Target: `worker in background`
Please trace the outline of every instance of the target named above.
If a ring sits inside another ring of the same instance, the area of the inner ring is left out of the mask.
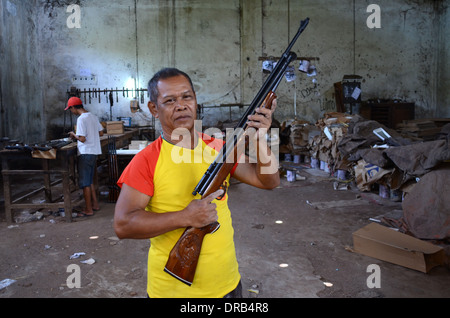
[[[94,177],[96,166],[97,156],[101,154],[100,136],[103,136],[103,128],[96,116],[84,109],[83,104],[81,99],[77,97],[71,97],[65,110],[70,110],[72,114],[79,116],[77,120],[76,133],[72,131],[68,133],[72,139],[77,140],[78,160],[79,187],[83,190],[83,194],[85,202],[85,210],[77,214],[78,217],[92,216],[94,212],[99,210],[99,206],[94,185]]]
[[[150,298],[208,297],[219,298],[242,298],[241,278],[236,257],[232,225],[227,193],[220,190],[205,198],[193,197],[192,191],[223,145],[223,140],[210,138],[200,132],[195,131],[194,124],[197,112],[197,100],[193,85],[188,75],[176,69],[162,69],[149,82],[150,101],[149,108],[153,116],[159,119],[163,132],[162,136],[134,157],[118,181],[121,191],[115,210],[114,227],[119,238],[140,239],[151,239],[148,263],[147,293]],[[193,283],[190,287],[163,271],[171,250],[185,229],[190,226],[200,228],[216,221],[220,223],[220,229],[204,238],[195,278]],[[277,160],[266,144],[262,144],[267,150],[256,163],[251,163],[247,160],[237,165],[232,173],[233,177],[248,184],[264,189],[272,189],[280,184],[278,170],[269,174],[261,173],[263,166],[274,163],[278,167]],[[272,121],[272,114],[276,106],[274,101],[272,109],[260,109],[258,114],[250,116],[248,125],[257,129],[262,128],[269,129]],[[198,154],[203,158],[195,158],[189,162],[180,162],[173,155],[182,152],[187,153],[189,158]],[[176,129],[182,129],[187,132],[180,142]]]

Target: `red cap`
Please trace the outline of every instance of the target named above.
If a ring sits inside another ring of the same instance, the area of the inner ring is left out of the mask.
[[[67,110],[72,107],[74,106],[83,105],[82,100],[80,98],[76,97],[73,97],[68,100],[67,108],[66,106],[65,110]]]

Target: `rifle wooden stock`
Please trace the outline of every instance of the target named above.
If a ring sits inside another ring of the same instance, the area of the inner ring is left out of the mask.
[[[213,233],[220,228],[220,224],[216,222],[202,228],[198,228],[188,227],[184,232],[171,251],[166,265],[164,271],[186,284],[191,286],[194,278],[203,240],[203,239],[206,234]]]
[[[289,45],[287,49],[243,116],[236,128],[234,133],[231,138],[227,137],[227,140],[216,159],[207,170],[194,191],[192,195],[201,194],[203,199],[220,188],[233,169],[238,159],[247,146],[248,127],[247,122],[249,115],[254,114],[258,107],[271,109],[273,100],[276,98],[275,91],[284,75],[289,64],[296,59],[296,54],[290,51],[294,44],[309,22],[309,17],[306,20],[302,21],[299,30]],[[167,262],[164,271],[191,287],[194,278],[203,240],[206,234],[211,234],[218,230],[220,226],[219,222],[215,222],[202,228],[187,227],[171,251]]]

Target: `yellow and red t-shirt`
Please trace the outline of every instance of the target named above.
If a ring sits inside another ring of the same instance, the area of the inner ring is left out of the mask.
[[[150,145],[136,155],[124,171],[118,182],[120,187],[123,183],[151,197],[146,210],[158,213],[172,212],[182,210],[194,199],[201,199],[200,195],[195,196],[191,194],[209,166],[213,162],[223,145],[223,141],[200,133],[198,143],[194,149],[183,148],[172,144],[160,137]],[[170,252],[184,231],[184,228],[171,231],[151,239],[151,244],[148,256],[148,274],[147,292],[150,297],[176,298],[178,297],[201,298],[205,297],[220,298],[236,288],[240,280],[233,237],[234,233],[230,211],[228,207],[228,194],[221,200],[213,201],[217,206],[220,228],[212,234],[207,234],[204,239],[193,283],[190,287],[163,271]]]

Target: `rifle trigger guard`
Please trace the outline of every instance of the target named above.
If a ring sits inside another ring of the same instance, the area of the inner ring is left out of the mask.
[[[223,194],[216,198],[216,199],[220,201],[221,200],[225,197],[227,191],[228,185],[227,186],[227,181],[225,180],[223,184],[218,188],[223,190]]]

